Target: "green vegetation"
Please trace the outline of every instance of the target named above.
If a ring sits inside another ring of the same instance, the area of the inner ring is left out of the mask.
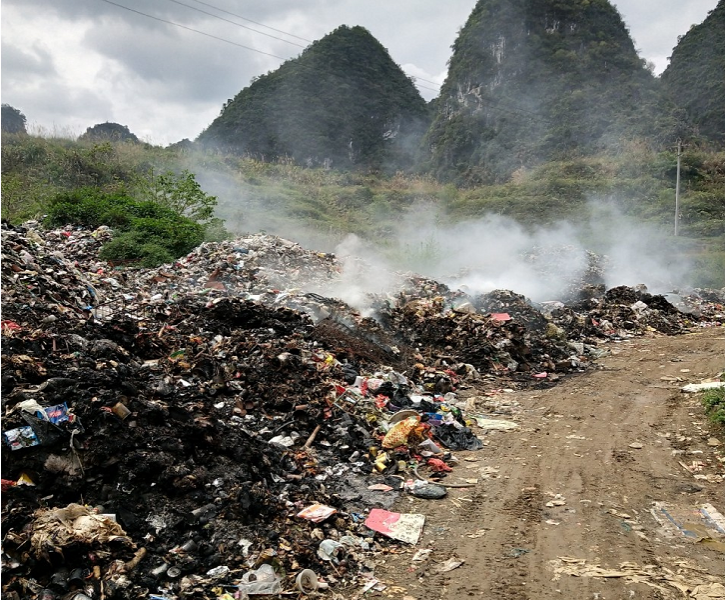
[[[725,3],[720,1],[704,22],[691,28],[674,49],[669,66],[663,74],[662,79],[665,90],[698,129],[700,135],[716,143],[725,143],[725,79],[725,34]]]
[[[289,157],[298,164],[350,169],[394,172],[399,169],[413,167],[419,142],[428,124],[428,109],[413,83],[393,61],[384,47],[365,28],[342,26],[307,48],[300,57],[286,62],[277,70],[260,77],[225,104],[219,116],[198,138],[202,144],[238,154],[247,154],[270,162]]]
[[[94,228],[104,225],[115,230],[114,239],[103,247],[101,257],[107,260],[127,260],[147,267],[170,261],[188,252],[206,239],[219,239],[228,235],[220,219],[213,217],[217,199],[203,191],[192,173],[180,163],[175,153],[132,142],[94,143],[86,139],[78,141],[37,137],[24,134],[3,134],[2,155],[2,217],[17,222],[32,218],[41,219],[49,228],[71,224]]]
[[[146,233],[149,225],[128,222],[141,216],[140,207],[148,203],[204,226],[203,239],[218,239],[227,235],[216,217],[222,217],[234,232],[263,229],[276,234],[308,228],[333,244],[351,232],[377,243],[379,250],[406,254],[410,268],[438,253],[436,239],[417,247],[399,248],[393,232],[408,211],[432,213],[444,224],[496,214],[511,217],[530,229],[566,220],[580,225],[605,218],[592,201],[659,229],[673,251],[692,258],[694,285],[717,288],[725,286],[725,153],[685,148],[682,163],[680,238],[672,238],[676,160],[675,151],[655,152],[645,144],[630,144],[617,154],[546,163],[534,169],[518,169],[509,182],[461,188],[425,177],[399,174],[388,176],[302,167],[289,160],[270,162],[215,151],[173,150],[124,142],[96,144],[85,141],[4,135],[2,147],[2,216],[14,222],[60,213],[71,222],[113,226],[124,236],[116,243],[118,258],[134,258],[149,261],[162,250],[177,257],[198,239],[198,229],[191,229],[189,245],[181,243],[179,223],[152,231],[148,237],[133,236],[138,226]],[[590,250],[601,251],[600,241],[590,235],[585,241]],[[141,250],[141,244],[155,245]]]
[[[645,136],[655,139],[666,134],[656,116],[668,114],[659,97],[655,79],[637,54],[628,32],[617,10],[609,2],[589,0],[562,2],[555,0],[479,0],[454,44],[448,76],[437,101],[434,120],[426,138],[426,167],[439,178],[462,184],[476,184],[506,181],[520,167],[530,168],[545,162],[596,155],[629,139]]]
[[[703,393],[702,402],[708,416],[713,423],[725,427],[725,388],[721,388],[717,389],[709,390]]]
[[[178,175],[170,170],[157,175],[152,172],[150,176],[141,180],[140,185],[141,195],[149,201],[169,209],[177,214],[186,216],[196,221],[205,222],[213,218],[214,210],[217,203],[217,198],[206,194],[196,180],[194,175],[185,169]]]
[[[24,114],[17,109],[7,104],[2,104],[1,109],[1,122],[2,132],[8,133],[21,134],[27,133],[26,128],[26,118]]]
[[[682,39],[661,81],[639,57],[621,17],[609,0],[479,0],[455,43],[448,76],[439,97],[428,105],[379,42],[363,27],[341,27],[238,93],[194,143],[185,139],[165,149],[142,143],[124,126],[110,122],[90,127],[77,141],[26,134],[23,113],[3,105],[2,172],[2,216],[16,222],[49,214],[48,223],[108,224],[116,229],[115,240],[104,249],[104,256],[152,263],[177,257],[202,239],[219,239],[227,235],[220,217],[236,232],[259,229],[294,237],[306,228],[333,244],[349,233],[359,234],[409,268],[436,261],[446,244],[434,237],[408,245],[398,239],[401,222],[410,214],[443,226],[496,214],[509,217],[531,230],[563,221],[574,224],[587,248],[599,253],[619,234],[618,215],[656,230],[663,261],[688,257],[694,286],[725,288],[725,153],[722,146],[725,114],[723,79],[725,0]],[[683,140],[679,237],[673,237],[677,139]]]
[[[106,122],[88,128],[85,133],[81,135],[79,139],[95,142],[114,141],[118,141],[140,143],[136,135],[131,132],[128,127],[117,123]]]
[[[153,266],[170,261],[188,252],[204,241],[204,226],[170,208],[149,200],[136,200],[122,193],[105,193],[93,188],[83,188],[60,194],[51,200],[47,216],[44,222],[49,228],[70,224],[93,228],[105,225],[111,227],[116,233],[115,238],[102,247],[101,258],[109,261],[126,260],[139,262],[143,266]]]
[[[702,24],[691,29],[674,50],[672,63],[661,79],[653,76],[653,67],[640,58],[619,12],[610,0],[479,0],[454,43],[448,75],[438,98],[426,106],[413,84],[374,37],[363,28],[343,26],[308,47],[299,57],[260,77],[225,103],[220,114],[196,141],[204,146],[273,163],[288,159],[301,166],[390,175],[400,171],[421,174],[462,187],[507,185],[515,174],[546,166],[626,154],[623,148],[640,144],[663,156],[681,139],[691,149],[719,150],[725,134],[725,35],[725,3],[721,2]],[[554,195],[575,193],[562,188],[569,184],[560,176]],[[574,187],[586,191],[575,176],[569,179]],[[706,207],[711,199],[703,196],[698,207]],[[316,209],[311,206],[303,215],[312,216]]]

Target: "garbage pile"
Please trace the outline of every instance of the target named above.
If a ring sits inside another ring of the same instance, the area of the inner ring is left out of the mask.
[[[433,499],[447,495],[446,475],[456,467],[455,452],[482,448],[476,415],[466,415],[465,387],[499,388],[503,379],[523,385],[549,384],[562,374],[583,370],[597,357],[600,342],[654,330],[675,334],[694,321],[660,297],[622,287],[574,306],[535,306],[516,293],[501,291],[473,298],[428,279],[412,276],[398,294],[369,296],[376,318],[365,317],[345,303],[304,290],[341,275],[334,255],[310,252],[291,242],[260,234],[202,246],[177,262],[155,269],[113,266],[98,260],[98,249],[112,235],[106,227],[93,232],[70,228],[45,232],[32,224],[17,228],[2,224],[2,461],[3,597],[84,600],[88,598],[226,598],[296,591],[303,594],[331,585],[352,585],[372,570],[371,556],[395,540],[414,544],[423,525],[419,517],[389,511],[400,492]]]

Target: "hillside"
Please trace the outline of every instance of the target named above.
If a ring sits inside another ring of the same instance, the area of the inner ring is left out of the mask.
[[[517,169],[568,156],[592,155],[620,143],[622,137],[653,136],[651,112],[657,100],[654,78],[637,54],[628,32],[617,10],[606,0],[588,0],[566,3],[550,0],[479,0],[454,44],[449,73],[438,100],[433,124],[427,136],[428,168],[439,178],[467,182],[488,182],[505,180]]]
[[[137,199],[148,198],[143,184],[153,174],[189,172],[195,174],[203,192],[217,197],[216,216],[225,219],[227,229],[233,233],[265,230],[330,252],[351,232],[368,241],[400,267],[419,272],[445,266],[445,260],[458,255],[450,245],[464,239],[454,227],[468,223],[484,223],[491,219],[511,219],[507,230],[489,235],[500,236],[500,241],[523,233],[554,229],[560,221],[574,224],[567,243],[579,243],[596,252],[607,252],[606,242],[620,236],[619,223],[607,225],[600,207],[629,220],[628,229],[644,227],[656,231],[660,246],[653,246],[663,257],[685,253],[692,259],[685,275],[694,286],[725,287],[725,154],[685,147],[682,163],[680,238],[671,238],[677,158],[673,151],[655,152],[641,145],[629,145],[621,153],[568,161],[553,161],[521,174],[506,183],[459,188],[425,177],[397,174],[391,177],[297,166],[288,161],[270,162],[211,151],[174,150],[123,142],[95,144],[88,142],[5,134],[2,146],[2,216],[14,223],[42,216],[63,195],[81,188],[89,191],[88,198],[122,193]],[[480,233],[468,233],[470,237],[486,242]]]
[[[672,54],[670,64],[662,76],[662,82],[666,91],[676,106],[684,111],[686,119],[697,128],[699,135],[721,145],[725,142],[725,63],[725,0],[721,0],[704,22],[691,28],[681,39]]]
[[[427,126],[427,108],[412,82],[393,61],[384,47],[364,28],[342,26],[307,48],[299,58],[288,61],[275,71],[261,76],[224,106],[219,117],[197,138],[202,145],[271,160],[289,157],[299,164],[329,166],[340,169],[357,168],[394,171],[412,165],[418,141]]]

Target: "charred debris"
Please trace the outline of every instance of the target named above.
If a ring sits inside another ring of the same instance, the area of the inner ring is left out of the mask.
[[[341,275],[336,256],[308,251],[292,242],[262,233],[203,245],[175,263],[151,270],[103,263],[97,253],[111,232],[73,229],[46,231],[30,223],[18,228],[2,224],[2,586],[4,599],[226,598],[357,585],[372,577],[374,555],[399,542],[378,534],[368,518],[373,509],[389,510],[401,492],[434,498],[445,495],[445,475],[456,466],[454,452],[482,448],[480,420],[496,416],[494,408],[466,403],[473,392],[494,398],[505,390],[554,385],[559,378],[590,369],[614,341],[651,333],[674,334],[724,319],[721,292],[702,292],[676,296],[677,305],[641,289],[622,287],[607,290],[593,278],[572,291],[567,302],[534,303],[508,290],[471,297],[432,280],[409,275],[397,294],[369,296],[374,319],[317,292]]]

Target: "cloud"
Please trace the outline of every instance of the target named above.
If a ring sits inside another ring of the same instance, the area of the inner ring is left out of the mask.
[[[173,5],[163,2],[150,3],[146,0],[112,0],[117,3],[132,10],[124,10],[113,4],[102,0],[74,0],[70,2],[59,2],[55,0],[2,0],[3,10],[20,10],[27,15],[43,15],[56,21],[61,20],[71,24],[91,20],[95,22],[109,18],[115,21],[134,18],[133,10],[150,13],[167,18],[174,14]],[[162,24],[155,25],[153,20],[148,20],[144,27],[151,28],[159,28]],[[23,22],[25,18],[7,19],[3,18],[3,30],[7,21]]]
[[[98,110],[107,113],[102,120],[116,120],[138,131],[146,131],[155,143],[169,143],[184,137],[195,138],[219,112],[223,103],[249,84],[251,78],[277,68],[281,61],[137,14],[141,12],[285,58],[294,56],[302,49],[252,32],[168,0],[111,0],[131,10],[100,0],[2,0],[3,101],[23,102],[28,120],[65,125],[97,122]],[[475,0],[397,0],[393,3],[386,0],[289,0],[236,2],[232,0],[177,0],[192,6],[283,38],[288,37],[211,8],[209,4],[309,40],[317,40],[341,25],[363,25],[387,48],[395,62],[402,65],[409,74],[438,82],[444,79],[454,39],[475,5]],[[691,24],[701,22],[718,0],[618,0],[617,5],[646,59],[655,60],[657,72],[663,70],[679,35],[684,34]],[[44,99],[47,92],[62,93],[67,100],[55,104]],[[420,87],[424,98],[431,100],[437,93]],[[418,86],[437,87],[421,80]],[[91,102],[88,108],[75,99]]]
[[[668,65],[669,58],[678,42],[678,37],[686,34],[691,26],[702,23],[710,10],[715,9],[717,0],[659,0],[655,3],[630,0],[614,0],[613,4],[618,8],[629,30],[639,54],[655,65],[655,74],[660,75]]]
[[[38,43],[27,49],[22,49],[3,40],[2,45],[2,72],[3,80],[12,86],[16,86],[31,77],[55,78],[57,74],[50,51]]]
[[[129,24],[121,24],[112,31],[101,29],[90,30],[84,41],[85,45],[106,59],[106,63],[114,65],[97,76],[111,84],[110,77],[117,78],[126,89],[130,87],[137,91],[144,90],[144,96],[150,95],[163,102],[222,102],[248,85],[251,78],[261,70],[276,68],[281,61],[260,55],[253,55],[246,61],[235,60],[235,54],[243,51],[203,40],[183,31],[163,31],[154,36],[139,35]]]

